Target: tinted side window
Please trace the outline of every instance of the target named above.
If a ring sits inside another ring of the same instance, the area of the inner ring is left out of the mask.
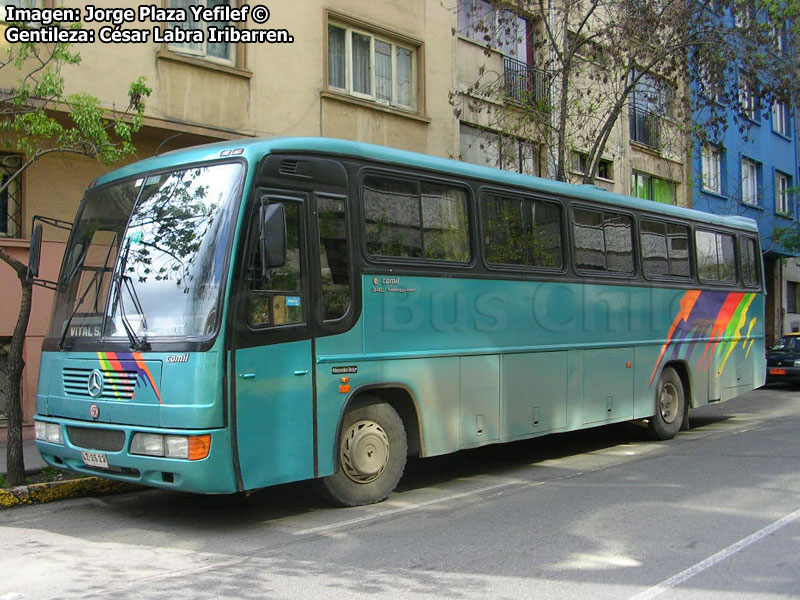
[[[607,211],[602,212],[582,209],[574,210],[573,231],[575,242],[575,265],[577,269],[602,271],[616,273],[634,273],[632,226],[632,220],[629,216]]]
[[[484,240],[486,260],[491,263],[502,265],[514,265],[560,269],[563,265],[563,257],[561,237],[561,210],[558,204],[543,201],[502,196],[492,194],[484,196],[481,203],[481,211],[484,228]]]
[[[363,183],[363,198],[367,249],[370,255],[456,262],[467,262],[470,257],[469,231],[466,193],[462,189],[444,185],[404,180],[368,174]]]
[[[348,232],[344,199],[336,198],[317,197],[317,214],[319,230],[320,270],[321,291],[324,320],[334,320],[343,317],[349,308],[351,299],[349,247]]]
[[[742,276],[744,284],[750,286],[755,286],[759,284],[758,269],[758,257],[755,240],[748,238],[741,238],[741,262]]]
[[[254,327],[261,327],[302,323],[305,319],[302,285],[302,205],[297,202],[283,202],[285,208],[286,220],[286,259],[284,265],[266,270],[262,268],[257,225],[258,206],[254,213],[252,242],[249,250],[248,273],[248,323]]]
[[[688,246],[688,227],[655,221],[642,220],[640,228],[640,241],[644,274],[648,277],[690,277],[690,272]]]
[[[698,273],[701,280],[710,281],[736,282],[735,244],[733,235],[703,231],[696,231],[696,240]]]

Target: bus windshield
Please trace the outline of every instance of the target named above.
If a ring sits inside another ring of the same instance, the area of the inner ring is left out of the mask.
[[[189,168],[149,175],[88,191],[65,253],[49,335],[64,340],[71,338],[202,338],[213,334],[216,328],[220,290],[232,228],[232,217],[239,194],[243,166],[237,163]]]

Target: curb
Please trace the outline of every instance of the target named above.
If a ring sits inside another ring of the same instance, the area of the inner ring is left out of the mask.
[[[12,508],[19,506],[39,504],[68,499],[92,496],[100,496],[142,490],[142,486],[95,477],[85,477],[87,478],[65,480],[34,484],[7,489],[0,489],[0,510]]]

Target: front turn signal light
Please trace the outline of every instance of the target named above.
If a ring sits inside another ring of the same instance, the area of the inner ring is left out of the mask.
[[[211,436],[208,434],[205,435],[193,436],[189,436],[188,459],[191,460],[200,460],[204,459],[209,455],[210,449]]]

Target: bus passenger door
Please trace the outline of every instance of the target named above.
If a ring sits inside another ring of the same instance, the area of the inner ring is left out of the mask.
[[[313,395],[311,314],[309,298],[307,236],[308,203],[305,193],[265,193],[259,196],[251,212],[239,277],[233,340],[234,348],[231,377],[235,397],[231,418],[235,420],[235,442],[244,490],[314,477]],[[260,239],[278,235],[284,225],[279,217],[274,222],[275,212],[285,214],[286,245],[283,252],[266,252]],[[286,255],[281,265],[269,266],[280,253]],[[264,227],[265,219],[271,224]]]

